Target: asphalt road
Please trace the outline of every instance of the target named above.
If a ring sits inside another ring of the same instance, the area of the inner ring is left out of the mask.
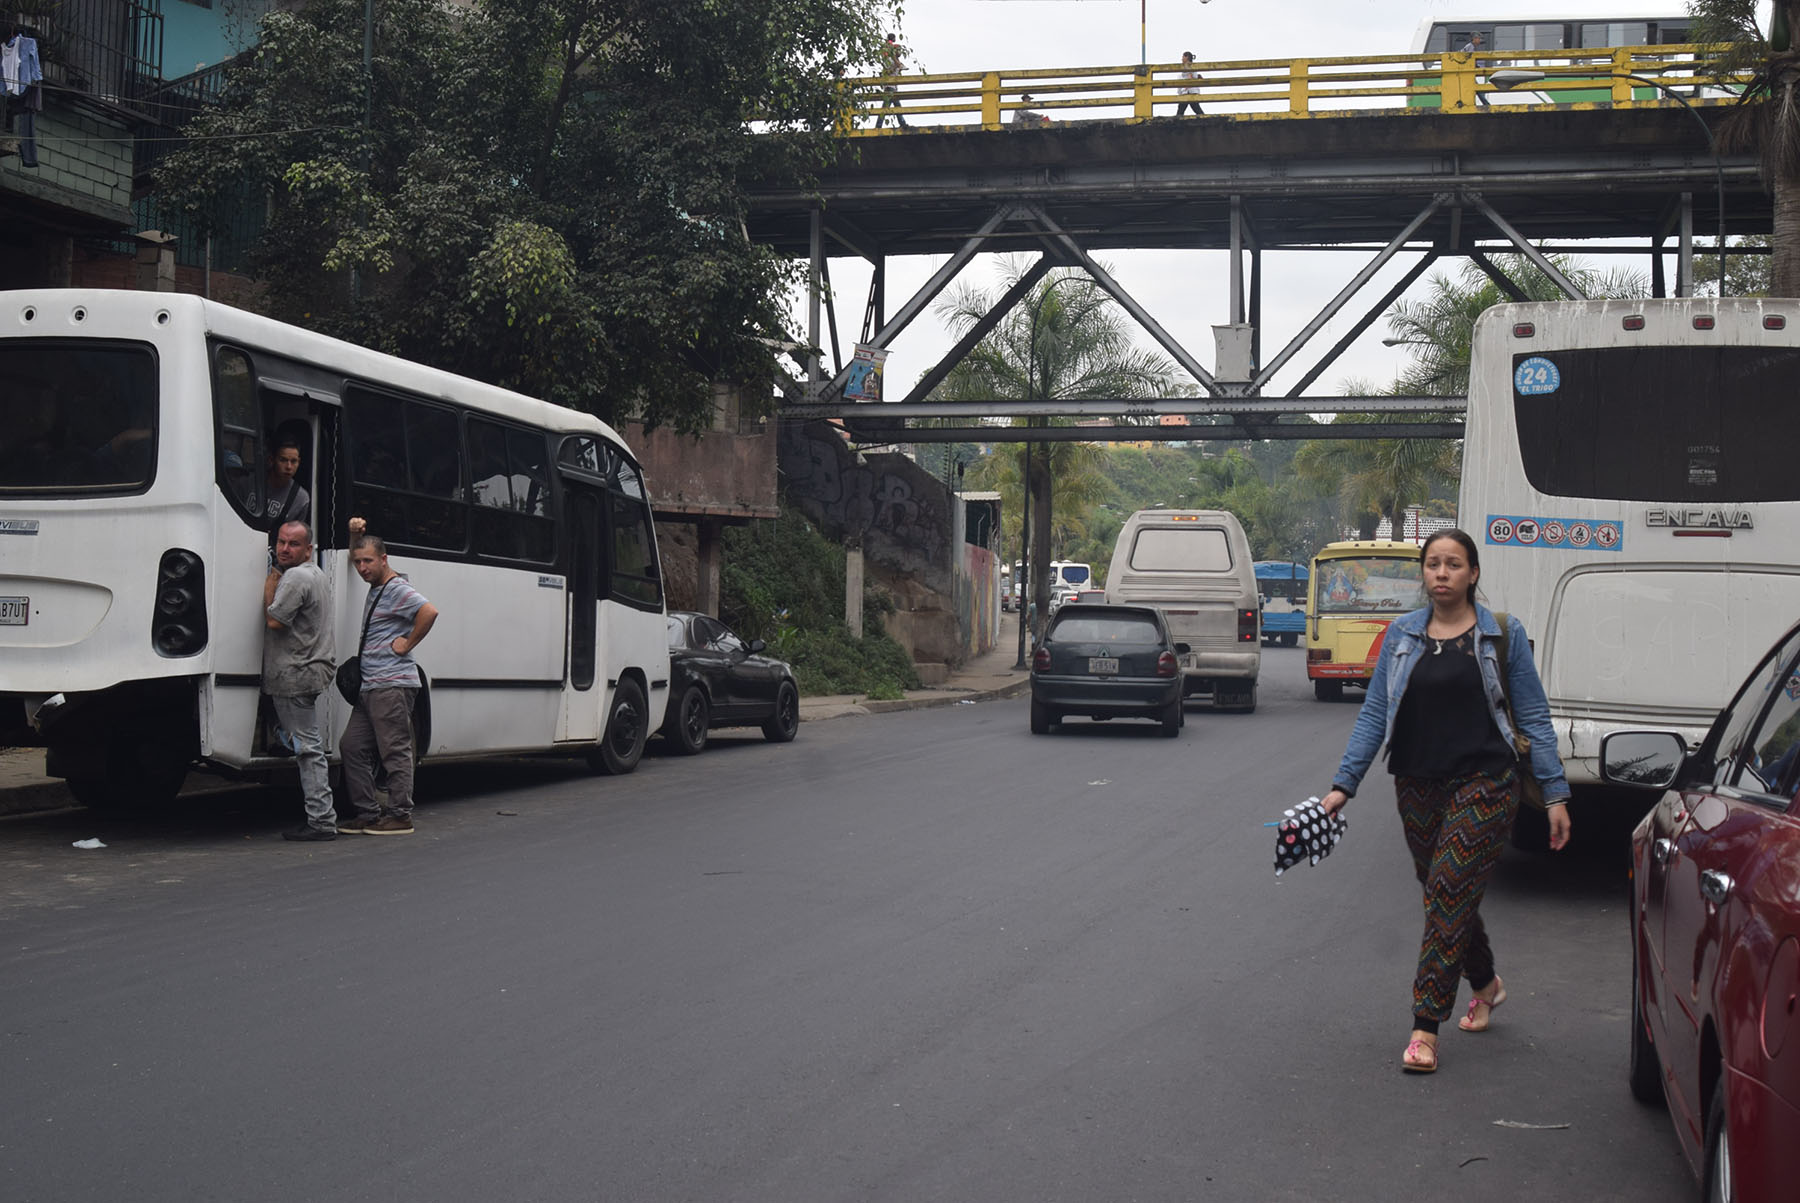
[[[811,724],[787,747],[727,734],[696,759],[653,756],[628,779],[590,778],[568,764],[515,763],[443,770],[425,777],[418,835],[298,846],[277,839],[299,804],[256,790],[218,797],[129,824],[76,812],[0,822],[0,1197],[12,1202],[85,1200],[1142,1200],[1687,1200],[1695,1197],[1664,1113],[1632,1103],[1625,1088],[1628,999],[1623,824],[1576,812],[1576,846],[1558,857],[1507,853],[1484,907],[1510,997],[1484,1036],[1446,1030],[1435,1077],[1399,1072],[1420,917],[1387,778],[1372,775],[1333,857],[1274,879],[1266,818],[1328,783],[1356,707],[1313,702],[1297,650],[1270,650],[1255,715],[1193,714],[1175,742],[1143,723],[1070,724],[1057,736],[1030,736],[1024,699]]]

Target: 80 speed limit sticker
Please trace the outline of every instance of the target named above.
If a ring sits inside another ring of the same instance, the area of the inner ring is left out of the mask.
[[[1617,552],[1623,549],[1624,529],[1622,521],[1505,514],[1489,514],[1486,521],[1486,544],[1540,550],[1583,550]]]

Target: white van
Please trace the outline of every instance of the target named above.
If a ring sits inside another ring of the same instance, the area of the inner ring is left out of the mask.
[[[1191,647],[1180,659],[1184,680],[1184,696],[1210,694],[1216,708],[1254,711],[1260,663],[1260,600],[1248,541],[1236,516],[1228,512],[1153,509],[1134,512],[1120,531],[1107,577],[1106,598],[1110,604],[1154,604],[1166,612],[1173,638]]]

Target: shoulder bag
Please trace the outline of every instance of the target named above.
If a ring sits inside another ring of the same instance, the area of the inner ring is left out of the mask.
[[[1513,742],[1520,761],[1519,786],[1522,801],[1540,811],[1547,810],[1542,786],[1533,773],[1531,762],[1531,742],[1518,723],[1511,706],[1508,682],[1510,614],[1498,611],[1495,616],[1500,626],[1499,646],[1502,665],[1501,682],[1504,709],[1513,730]]]
[[[358,642],[358,654],[349,657],[339,665],[336,671],[336,686],[339,692],[351,706],[359,704],[362,684],[362,658],[360,652],[366,644],[368,629],[373,612],[386,585],[385,581],[373,594],[365,608],[364,620]]]

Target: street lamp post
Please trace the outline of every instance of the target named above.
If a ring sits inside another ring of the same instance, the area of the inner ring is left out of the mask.
[[[1657,89],[1679,104],[1701,126],[1715,170],[1717,216],[1718,220],[1717,251],[1720,297],[1725,295],[1726,228],[1725,209],[1725,192],[1722,163],[1719,157],[1714,133],[1694,107],[1671,86],[1656,79],[1633,73],[1618,73],[1617,77],[1632,80]],[[1497,90],[1508,91],[1549,78],[1551,73],[1523,68],[1509,68],[1492,72],[1487,78]]]

